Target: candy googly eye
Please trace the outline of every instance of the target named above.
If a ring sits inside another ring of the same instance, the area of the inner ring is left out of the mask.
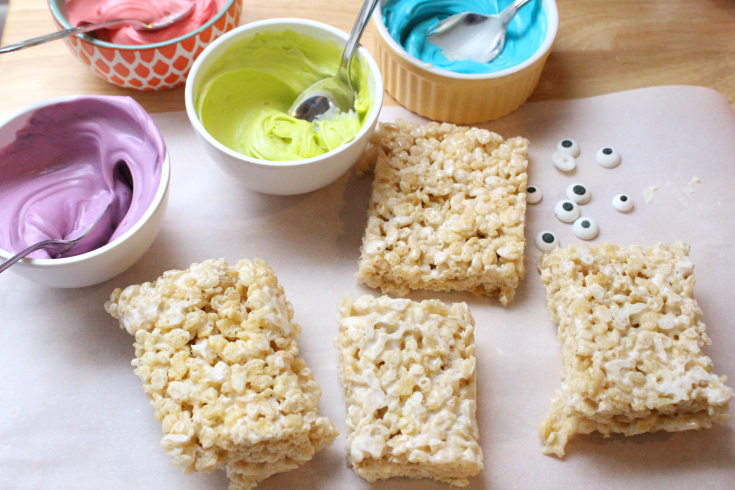
[[[535,244],[538,249],[543,252],[548,252],[554,249],[559,245],[558,240],[554,233],[547,231],[543,231],[536,235],[535,240]]]
[[[538,188],[534,186],[529,186],[527,189],[527,197],[526,199],[527,203],[534,204],[540,202],[543,196],[542,191]]]
[[[556,149],[570,154],[576,158],[580,153],[580,148],[576,141],[569,139],[565,139],[560,141],[557,145]]]
[[[579,238],[583,240],[590,240],[595,238],[599,233],[599,228],[595,220],[591,218],[585,217],[581,217],[574,222],[573,227],[573,231],[575,235]]]
[[[614,148],[606,147],[599,150],[596,155],[597,163],[606,168],[613,168],[617,166],[621,163],[621,155]]]
[[[620,194],[613,198],[612,204],[615,209],[620,212],[627,212],[633,209],[633,203],[629,196],[624,194]]]
[[[581,212],[577,204],[571,201],[567,200],[563,200],[558,202],[555,206],[554,211],[556,217],[561,221],[567,223],[571,223],[575,221],[580,216]]]
[[[562,171],[570,171],[574,169],[576,165],[575,158],[571,154],[564,151],[555,151],[552,156],[552,160],[556,168]]]
[[[573,201],[578,204],[585,204],[589,202],[591,198],[591,194],[587,187],[580,183],[570,184],[566,191],[566,194],[569,200]]]

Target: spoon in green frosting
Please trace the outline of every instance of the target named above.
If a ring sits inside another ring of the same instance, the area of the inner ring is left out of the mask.
[[[350,80],[350,64],[355,50],[366,26],[379,0],[365,0],[345,46],[339,68],[335,75],[316,82],[301,93],[289,108],[288,113],[295,118],[312,122],[320,115],[324,114],[331,109],[336,109],[343,113],[353,110],[356,96]]]

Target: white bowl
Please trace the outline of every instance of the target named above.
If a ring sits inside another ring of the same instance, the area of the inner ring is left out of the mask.
[[[314,158],[285,162],[276,162],[248,157],[226,147],[209,134],[197,116],[194,103],[194,94],[198,93],[202,79],[214,62],[236,42],[262,32],[291,30],[319,40],[332,40],[343,46],[347,42],[348,34],[322,23],[301,19],[272,19],[245,25],[235,29],[220,38],[207,47],[194,64],[187,80],[185,92],[186,109],[189,118],[210,157],[226,172],[252,190],[275,195],[292,195],[310,192],[334,182],[355,164],[367,145],[377,122],[383,99],[383,81],[376,62],[363,46],[358,49],[357,56],[367,62],[370,71],[369,87],[373,103],[365,123],[352,141],[328,153]]]
[[[86,287],[104,282],[122,273],[140,259],[152,244],[160,230],[167,209],[170,169],[168,150],[162,168],[159,186],[151,204],[139,221],[130,229],[114,241],[92,251],[74,257],[55,259],[26,258],[12,266],[6,272],[11,271],[29,280],[53,287],[66,288]],[[16,132],[23,128],[34,111],[45,106],[72,100],[76,97],[72,96],[46,100],[22,109],[0,123],[0,149],[14,141]],[[0,259],[6,260],[16,254],[0,249]]]

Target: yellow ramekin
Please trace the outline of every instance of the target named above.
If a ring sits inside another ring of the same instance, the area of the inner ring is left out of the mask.
[[[558,10],[554,0],[542,0],[548,24],[545,39],[534,55],[523,63],[509,69],[487,74],[460,74],[437,68],[411,56],[391,37],[384,24],[380,7],[374,12],[374,22],[378,32],[376,58],[383,77],[386,90],[395,100],[408,109],[428,119],[459,124],[470,124],[491,121],[513,112],[528,99],[538,83],[540,76],[553,44],[558,28]]]

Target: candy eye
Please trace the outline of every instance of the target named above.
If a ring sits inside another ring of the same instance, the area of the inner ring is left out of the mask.
[[[574,169],[576,165],[575,158],[571,154],[564,151],[557,151],[553,153],[552,158],[553,162],[557,169],[564,171],[570,171]]]
[[[585,217],[581,217],[574,222],[573,227],[573,231],[576,236],[581,239],[585,240],[589,240],[593,239],[598,235],[599,231],[599,227],[594,219]]]
[[[566,194],[569,200],[573,201],[578,204],[585,204],[589,202],[591,198],[591,194],[584,184],[576,183],[571,185],[566,189]]]
[[[527,203],[534,204],[540,202],[543,196],[542,191],[538,188],[534,186],[527,187],[527,200],[526,198]]]
[[[581,213],[579,208],[577,204],[568,200],[559,201],[556,205],[554,209],[555,215],[560,221],[567,223],[572,223],[579,217]]]
[[[620,212],[627,212],[633,209],[633,203],[629,196],[624,194],[620,194],[613,198],[612,204],[615,209]]]
[[[565,139],[560,141],[557,145],[556,149],[570,154],[576,158],[580,153],[580,148],[576,141],[569,139]]]
[[[536,235],[535,240],[535,244],[538,249],[543,252],[548,252],[552,250],[558,246],[558,241],[556,237],[552,232],[548,231],[543,231]]]
[[[621,155],[613,148],[607,147],[599,150],[596,155],[596,159],[598,163],[602,166],[606,168],[613,168],[617,166],[621,163]]]

